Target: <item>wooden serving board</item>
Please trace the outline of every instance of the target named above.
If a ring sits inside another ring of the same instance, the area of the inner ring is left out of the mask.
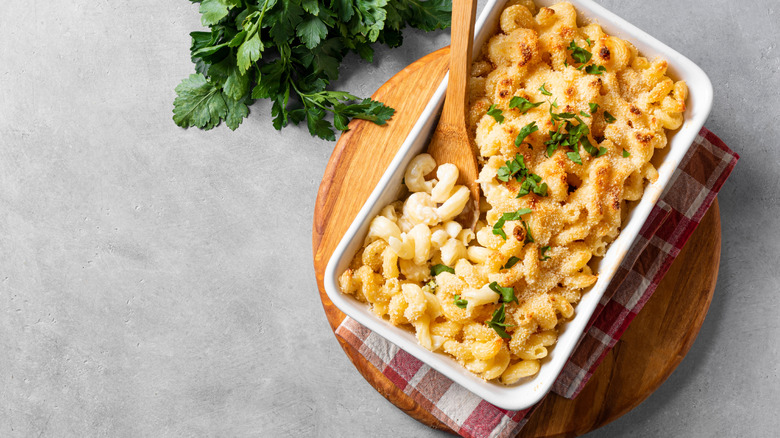
[[[666,380],[689,350],[707,313],[717,279],[721,240],[719,210],[717,200],[674,263],[655,293],[615,347],[606,357],[577,399],[569,400],[552,393],[547,396],[520,434],[524,437],[552,437],[581,435],[609,423],[638,405]],[[372,97],[397,109],[393,118],[385,127],[362,121],[353,121],[337,143],[324,174],[316,202],[313,225],[313,243],[314,265],[322,303],[332,329],[336,329],[345,316],[332,303],[324,292],[323,277],[327,262],[338,243],[378,181],[447,71],[450,49],[444,48],[413,63],[390,79]],[[447,430],[445,426],[400,390],[353,348],[337,337],[344,351],[364,378],[385,398],[412,417],[431,427]]]

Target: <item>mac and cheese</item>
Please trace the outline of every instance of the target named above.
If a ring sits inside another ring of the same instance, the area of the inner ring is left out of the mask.
[[[567,2],[539,9],[529,0],[510,0],[500,16],[500,32],[491,38],[472,67],[469,125],[480,153],[481,170],[479,180],[483,196],[480,220],[472,231],[453,220],[469,201],[469,189],[457,184],[458,170],[453,164],[437,163],[426,153],[413,158],[403,180],[411,195],[387,206],[372,221],[364,246],[340,278],[342,291],[370,304],[374,313],[395,325],[412,327],[420,344],[428,349],[449,354],[478,376],[509,385],[537,373],[549,349],[556,343],[560,324],[571,317],[583,291],[598,280],[589,263],[593,256],[602,256],[619,232],[627,213],[626,202],[641,199],[646,181],[655,181],[658,172],[650,162],[655,150],[667,144],[666,132],[681,126],[688,88],[666,76],[666,61],[642,58],[631,43],[605,34],[597,23],[578,27],[575,8]]]

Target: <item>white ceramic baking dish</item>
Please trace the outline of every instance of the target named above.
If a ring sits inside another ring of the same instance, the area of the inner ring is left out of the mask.
[[[668,148],[657,152],[653,161],[659,172],[658,180],[647,187],[641,201],[635,205],[623,230],[596,266],[599,278],[596,284],[584,294],[579,304],[575,308],[575,317],[561,328],[557,344],[543,361],[540,372],[535,376],[510,386],[487,382],[470,373],[448,355],[429,351],[419,345],[413,333],[376,317],[365,304],[341,293],[338,284],[338,277],[348,266],[355,253],[362,245],[371,220],[387,204],[397,200],[400,195],[404,170],[412,158],[425,150],[443,103],[447,81],[445,77],[401,148],[336,249],[327,266],[324,281],[328,297],[343,312],[487,401],[502,408],[516,410],[528,408],[538,402],[549,390],[578,343],[587,324],[623,258],[636,238],[640,229],[707,118],[712,107],[713,89],[708,76],[693,62],[649,35],[590,0],[569,0],[577,9],[580,23],[596,22],[601,25],[606,33],[631,41],[647,59],[665,58],[669,63],[668,75],[676,80],[685,80],[689,89],[685,121],[681,129],[669,137]],[[479,49],[496,30],[499,17],[506,0],[489,0],[477,21],[475,35],[475,57]],[[537,6],[548,6],[560,2],[554,0],[536,0]]]

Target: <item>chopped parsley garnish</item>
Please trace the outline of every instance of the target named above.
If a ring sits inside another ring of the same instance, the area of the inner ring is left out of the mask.
[[[499,124],[503,123],[505,118],[502,114],[502,110],[498,108],[496,104],[492,104],[489,108],[487,112],[487,115],[489,115],[493,117]]]
[[[586,65],[592,59],[592,53],[585,49],[580,47],[572,40],[567,48],[571,52],[571,56],[576,62],[581,64],[576,69],[580,70],[584,69],[587,74],[600,75],[607,70],[604,66],[592,64]],[[591,45],[590,40],[586,39],[589,46]],[[563,65],[567,65],[566,60]]]
[[[519,303],[514,293],[513,287],[504,287],[500,286],[495,281],[489,284],[489,288],[500,295],[501,295],[501,302],[507,303],[514,302]]]
[[[582,165],[581,157],[578,151],[575,151],[577,150],[566,153],[567,157],[573,162],[577,164]]]
[[[504,269],[510,269],[520,261],[520,258],[519,258],[515,256],[511,256],[507,261],[505,265],[501,268]]]
[[[593,44],[591,40],[590,40],[588,36],[585,40],[589,47],[591,47]]]
[[[592,56],[591,52],[587,51],[587,50],[576,45],[576,43],[572,40],[568,46],[568,50],[572,51],[572,57],[576,62],[581,63],[586,63],[590,60]]]
[[[547,191],[548,187],[546,183],[543,183],[541,177],[535,174],[530,173],[524,162],[524,155],[517,153],[513,159],[505,162],[506,165],[499,168],[497,172],[497,177],[500,181],[507,182],[512,178],[521,183],[521,187],[518,193],[517,198],[524,196],[531,192],[543,197],[547,195]]]
[[[505,327],[514,327],[514,325],[508,324],[505,323],[505,304],[501,304],[500,308],[497,309],[493,312],[491,320],[486,322],[487,325],[495,331],[501,338],[505,339],[509,339],[512,337],[505,331]]]
[[[535,121],[533,121],[522,128],[518,134],[515,140],[515,145],[519,147],[528,135],[534,132],[538,131],[538,127]]]
[[[625,159],[626,158],[630,156],[630,153],[624,149],[623,148],[622,155]]]
[[[583,147],[590,155],[595,157],[599,157],[606,154],[607,150],[603,147],[597,148],[592,145],[586,135],[580,139],[580,141]]]
[[[545,255],[545,253],[552,247],[548,246],[545,246],[540,249],[540,256],[539,260],[542,261],[544,261],[550,259],[550,256]]]
[[[575,117],[575,114],[565,112],[559,113],[555,113],[553,112],[553,108],[557,108],[558,107],[557,100],[554,102],[550,103],[550,107],[549,112],[552,120],[555,121],[560,121],[564,119],[570,119]]]
[[[617,119],[608,112],[609,111],[604,111],[604,115],[605,121],[609,124],[611,124],[615,122],[616,120]]]
[[[426,284],[429,288],[431,291],[435,291],[436,287],[437,289],[437,285],[435,281],[435,280],[432,279]]]
[[[589,140],[588,135],[590,131],[588,127],[581,118],[577,115],[569,113],[553,113],[553,105],[551,102],[550,113],[553,122],[558,121],[563,122],[554,126],[554,130],[549,131],[550,139],[544,142],[547,148],[547,157],[552,156],[557,149],[561,147],[568,147],[571,151],[566,154],[569,159],[574,162],[581,165],[582,162],[577,145],[582,144],[583,148],[591,155],[595,157],[603,155],[607,152],[606,148],[597,148],[592,145]],[[571,119],[577,120],[578,124],[575,124]]]
[[[468,302],[466,299],[461,299],[459,294],[455,294],[457,295],[454,295],[454,303],[458,308],[465,309],[467,308]]]
[[[547,191],[548,187],[546,183],[543,183],[541,177],[535,174],[529,174],[524,181],[522,181],[521,187],[517,194],[516,198],[520,198],[526,195],[531,192],[543,197],[547,196]]]
[[[543,102],[533,103],[526,99],[518,96],[514,96],[510,101],[509,108],[516,108],[523,114],[524,114],[531,109],[539,106],[543,104]]]
[[[545,89],[545,87],[546,83],[543,83],[539,88],[538,90],[544,95],[548,96],[552,96],[552,93]]]
[[[600,75],[607,70],[606,69],[603,65],[589,65],[585,67],[585,72],[589,74],[598,75]]]
[[[503,229],[505,222],[508,221],[520,220],[521,216],[532,212],[532,210],[528,208],[523,208],[515,212],[509,213],[504,213],[499,219],[493,226],[492,234],[501,236],[504,240],[508,239]]]
[[[524,156],[518,153],[517,153],[512,161],[505,161],[506,165],[498,169],[496,178],[504,182],[508,182],[512,178],[519,174],[527,173],[527,169],[524,162]]]
[[[528,224],[524,221],[522,221],[522,224],[526,231],[525,236],[524,243],[534,243],[535,241],[532,235],[531,229],[530,228]]]
[[[452,268],[442,264],[439,264],[432,266],[430,272],[432,276],[435,276],[443,272],[448,272],[452,274],[455,274],[455,270]]]
[[[578,113],[584,117],[586,117],[590,118],[591,116],[591,115],[583,111],[581,111]]]
[[[599,106],[597,103],[589,103],[590,113],[592,114],[596,112],[598,110]]]

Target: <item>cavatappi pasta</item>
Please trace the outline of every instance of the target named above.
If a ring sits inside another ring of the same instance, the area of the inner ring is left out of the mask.
[[[502,12],[499,32],[489,40],[472,66],[469,124],[480,154],[481,217],[474,230],[464,228],[454,220],[469,200],[468,188],[456,185],[458,170],[453,164],[438,164],[426,153],[413,158],[403,179],[410,195],[385,207],[373,220],[364,246],[340,278],[341,291],[369,303],[374,313],[395,325],[411,327],[422,347],[451,355],[467,369],[485,379],[510,384],[539,372],[541,362],[557,340],[559,324],[571,317],[583,291],[598,280],[588,263],[595,256],[602,256],[618,234],[627,213],[626,202],[641,199],[646,181],[658,178],[651,160],[654,150],[667,145],[666,131],[681,127],[687,92],[685,82],[676,82],[666,76],[666,61],[642,58],[631,43],[605,34],[597,23],[578,27],[575,8],[567,2],[539,9],[529,0],[510,0]]]

